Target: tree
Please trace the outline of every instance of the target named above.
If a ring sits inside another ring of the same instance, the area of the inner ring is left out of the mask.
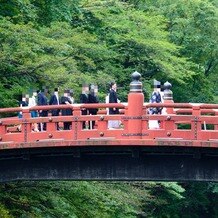
[[[70,8],[75,6],[81,12],[72,14],[72,22],[52,22],[53,18],[49,18],[50,22],[49,26],[39,26],[41,21],[36,18],[33,23],[27,23],[14,21],[15,17],[12,16],[12,21],[2,17],[0,25],[1,29],[1,42],[2,46],[1,53],[1,71],[2,75],[7,75],[6,81],[13,87],[14,82],[7,79],[12,77],[22,76],[25,82],[19,85],[25,84],[24,89],[31,83],[35,83],[39,85],[49,83],[50,86],[75,87],[76,91],[80,92],[81,80],[96,81],[96,76],[101,80],[104,93],[106,88],[105,80],[100,79],[101,75],[109,80],[116,79],[122,88],[119,93],[121,100],[126,100],[129,89],[130,74],[136,70],[141,72],[144,80],[148,80],[155,76],[161,78],[173,78],[181,83],[186,79],[190,79],[195,72],[190,68],[194,65],[178,55],[178,47],[169,42],[168,34],[165,30],[166,26],[166,21],[163,16],[155,15],[151,15],[134,9],[130,6],[116,1],[86,1],[82,4],[67,4]],[[28,1],[37,11],[43,12],[44,6],[51,7],[51,4],[59,4],[55,1],[47,4],[43,1],[40,2],[40,7],[35,4]],[[59,5],[56,10],[64,10]]]
[[[182,96],[182,92],[186,88],[180,84],[181,88],[174,89],[175,91],[175,100],[181,101],[213,102],[214,91],[209,84],[214,84],[215,90],[217,90],[217,81],[212,78],[217,77],[218,67],[217,57],[218,55],[218,10],[216,0],[207,1],[199,0],[190,1],[180,0],[176,1],[170,0],[159,0],[155,1],[145,0],[129,0],[128,2],[132,3],[137,9],[151,13],[164,15],[167,20],[167,29],[170,35],[170,41],[180,46],[180,55],[187,58],[196,64],[197,64],[197,68],[193,70],[197,73],[192,80],[189,80],[184,84],[190,88],[190,92],[185,96],[189,97]],[[177,86],[179,85],[173,81]]]
[[[127,85],[129,85],[129,75],[136,70],[142,73],[144,80],[148,80],[155,76],[157,78],[172,78],[181,83],[186,79],[190,79],[194,74],[193,67],[194,69],[195,65],[179,55],[179,48],[174,44],[169,42],[169,37],[166,31],[166,20],[163,16],[157,15],[153,15],[149,13],[135,10],[134,8],[127,4],[121,3],[118,1],[89,1],[83,6],[82,14],[73,19],[76,20],[76,27],[82,27],[91,33],[95,33],[100,40],[104,40],[108,48],[112,49],[117,55],[111,58],[111,63],[114,67],[114,75],[121,84],[125,84],[124,87],[125,92],[127,92]],[[112,69],[107,67],[107,68],[101,70],[107,71]]]

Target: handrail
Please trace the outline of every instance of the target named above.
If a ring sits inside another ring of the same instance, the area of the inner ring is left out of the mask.
[[[124,109],[127,105],[127,103],[100,103],[96,104],[82,104],[62,105],[49,105],[43,106],[25,107],[1,108],[0,109],[0,113],[21,112],[19,111],[27,110],[31,111],[36,110],[44,110],[63,109],[68,109],[83,108],[87,109],[96,108],[100,109],[105,108],[113,108]],[[199,107],[199,109],[207,109],[218,110],[218,104],[201,104],[181,103],[143,103],[143,108],[157,107],[161,107],[179,109],[192,109],[195,107]]]
[[[145,103],[142,91],[142,85],[139,80],[139,76],[136,71],[133,75],[133,80],[130,85],[130,92],[128,95],[128,103],[109,103],[87,104],[57,105],[52,105],[28,107],[1,108],[0,113],[22,112],[22,118],[14,117],[0,118],[0,149],[12,148],[50,146],[99,146],[103,145],[112,146],[126,146],[130,145],[151,146],[185,146],[208,147],[218,148],[218,104],[180,103],[174,103],[172,97],[172,92],[168,83],[164,92],[164,103]],[[61,111],[65,109],[72,109],[72,115],[67,115],[60,113],[60,116],[53,116],[50,112],[47,117],[37,117],[31,118],[31,111],[51,111],[58,108]],[[83,115],[82,111],[85,109],[92,109],[94,108],[99,109],[98,115]],[[159,107],[163,108],[163,114],[149,114],[149,108],[154,108]],[[120,114],[106,114],[107,108],[119,108]],[[36,132],[32,131],[33,124],[38,124],[42,127],[40,132]],[[111,123],[117,123],[117,128],[111,128]],[[62,142],[57,144],[57,140]]]

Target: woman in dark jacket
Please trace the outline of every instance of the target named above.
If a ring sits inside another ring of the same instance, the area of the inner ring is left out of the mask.
[[[99,101],[97,95],[97,86],[91,85],[90,86],[90,92],[88,96],[88,103],[93,104],[99,103]],[[98,109],[99,108],[90,108],[89,110],[89,114],[92,115],[97,115]],[[90,125],[90,129],[93,129],[95,125],[95,121],[91,121]]]
[[[65,95],[61,97],[61,104],[65,104],[69,105],[67,104],[72,104],[72,102],[69,96],[69,90],[65,90],[64,94]],[[72,109],[62,109],[62,116],[69,116],[73,114],[72,111]],[[64,122],[64,130],[70,130],[71,122]]]
[[[118,100],[116,91],[117,87],[116,83],[112,82],[110,85],[109,99],[109,103],[118,103]],[[119,109],[117,108],[109,108],[109,114],[119,114]]]

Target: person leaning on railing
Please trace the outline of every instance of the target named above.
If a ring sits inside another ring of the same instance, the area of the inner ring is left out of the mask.
[[[88,84],[83,84],[82,87],[82,92],[80,96],[80,103],[85,104],[89,103],[88,102],[89,87]],[[86,115],[88,114],[88,110],[86,108],[82,108],[82,115]],[[87,128],[86,127],[86,123],[84,120],[83,125],[83,129]]]
[[[38,93],[37,98],[37,102],[38,106],[41,106],[48,105],[48,98],[47,100],[48,90],[45,88],[43,88],[41,92]],[[39,110],[39,116],[42,117],[47,117],[48,115],[48,110]],[[46,123],[41,123],[40,126],[40,130],[42,131],[46,131]]]
[[[90,93],[88,95],[88,103],[93,104],[99,103],[98,97],[97,96],[98,90],[97,86],[93,85],[90,85]],[[97,115],[98,109],[99,108],[90,108],[89,111],[89,115]],[[90,129],[93,129],[95,126],[95,121],[91,121],[90,124]]]
[[[61,98],[61,104],[69,105],[74,103],[71,101],[70,94],[70,90],[66,90],[65,89],[64,94]],[[62,116],[69,116],[73,114],[72,111],[72,109],[68,108],[64,109],[61,110]],[[71,122],[64,122],[64,130],[70,130],[71,126]]]
[[[58,105],[60,104],[59,95],[59,88],[55,88],[54,91],[54,92],[49,101],[49,105]],[[59,116],[60,110],[61,109],[52,109],[51,112],[52,116]],[[56,123],[56,129],[59,130],[59,125],[60,124]]]
[[[29,98],[29,105],[27,106],[32,107],[33,107],[37,105],[37,92],[35,91],[33,91],[32,96],[33,97]],[[38,125],[37,123],[33,123],[32,126],[33,131],[37,132],[39,131],[38,129]],[[38,117],[38,114],[36,110],[32,111],[31,112],[31,117],[34,118]]]

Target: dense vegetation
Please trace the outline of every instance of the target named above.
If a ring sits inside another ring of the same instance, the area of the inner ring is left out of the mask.
[[[192,184],[160,183],[139,183],[133,182],[129,183],[105,182],[19,182],[0,186],[0,217],[4,218],[21,217],[26,218],[63,217],[113,217],[184,217],[188,218],[207,217],[218,217],[218,209],[217,205],[218,199],[218,194],[214,184],[198,183]]]
[[[218,103],[218,10],[218,0],[155,0],[27,0],[0,0],[0,107],[7,107],[16,105],[20,93],[44,86],[66,88],[74,89],[77,101],[82,82],[98,82],[101,100],[105,95],[109,81],[116,80],[119,87],[118,94],[121,100],[125,101],[129,90],[130,74],[137,69],[142,75],[143,85],[148,97],[151,90],[151,82],[154,77],[164,83],[167,79],[173,84],[174,100],[178,102],[210,102]],[[209,183],[178,184],[174,183],[121,183],[87,182],[21,182],[0,185],[0,217],[137,217],[218,217],[218,190],[217,185]]]
[[[211,1],[195,0],[187,2],[186,0],[160,0],[156,1],[142,0],[123,1],[119,0],[54,0],[50,1],[42,0],[38,1],[32,0],[1,0],[0,9],[0,74],[1,78],[0,87],[0,107],[16,105],[17,93],[29,92],[31,88],[39,88],[43,86],[66,88],[71,88],[75,90],[77,100],[81,89],[81,85],[84,81],[98,83],[101,97],[105,95],[109,80],[116,80],[120,88],[119,93],[121,100],[125,101],[129,90],[130,74],[136,70],[142,74],[144,87],[149,95],[151,88],[151,79],[155,78],[164,82],[168,80],[173,84],[174,98],[176,102],[213,102],[217,89],[217,76],[218,66],[217,62],[218,50],[218,13],[216,0]]]

